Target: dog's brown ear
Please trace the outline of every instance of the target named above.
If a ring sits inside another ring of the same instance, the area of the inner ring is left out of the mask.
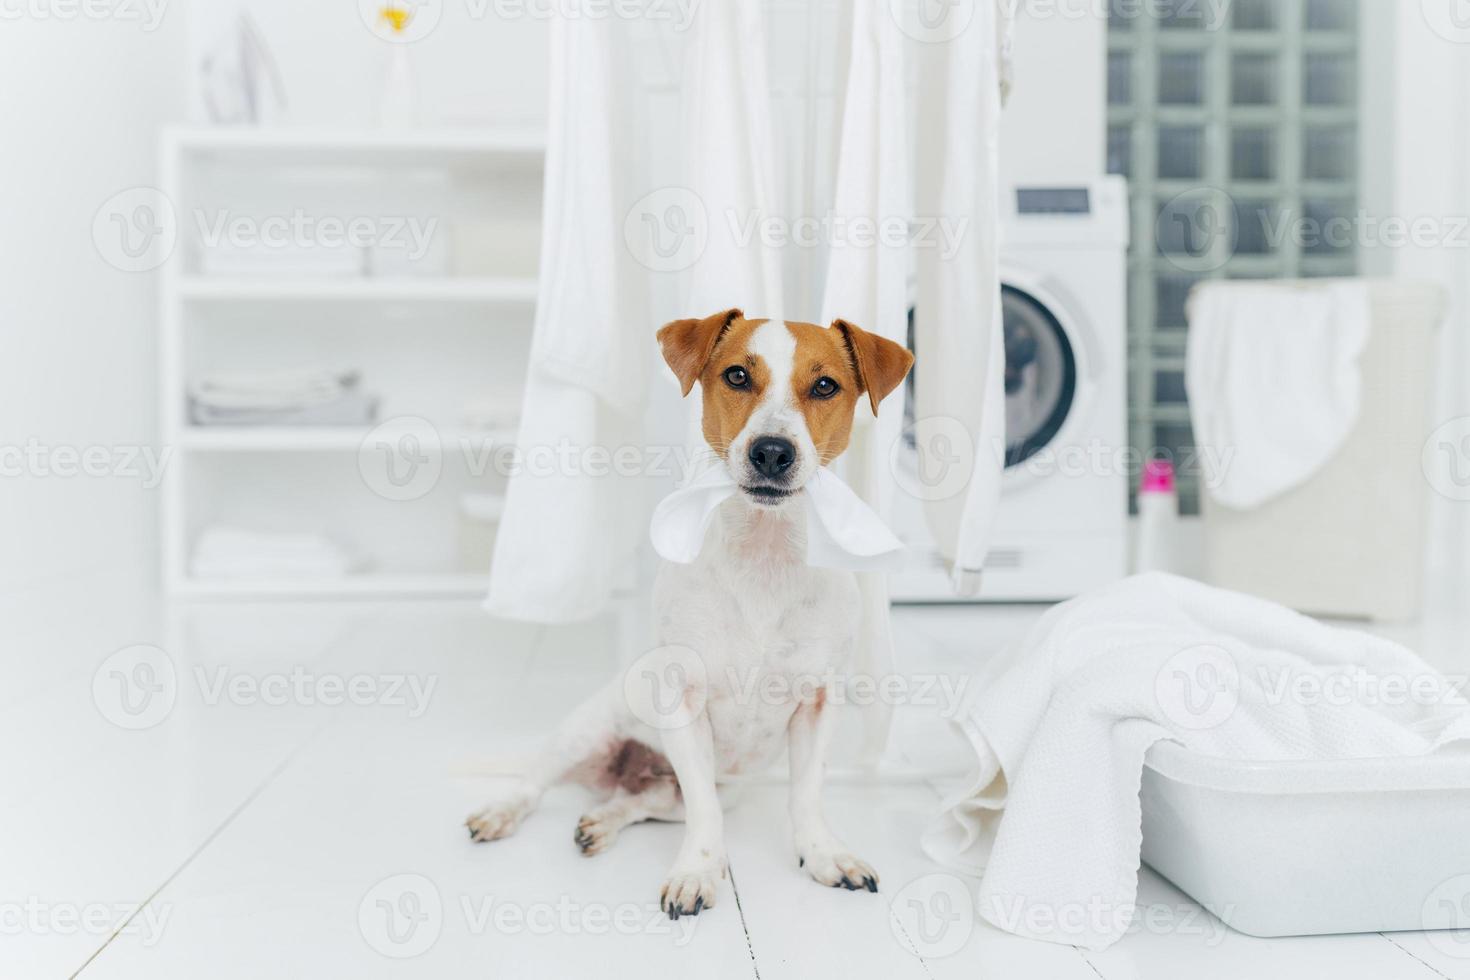
[[[852,354],[860,382],[869,396],[872,412],[877,415],[879,403],[901,383],[912,365],[914,356],[903,346],[878,335],[870,333],[844,320],[833,321],[832,328],[841,331]]]
[[[682,319],[671,322],[659,329],[656,335],[666,361],[680,382],[683,395],[687,396],[708,362],[718,341],[730,324],[745,316],[740,309],[731,309],[700,319]]]

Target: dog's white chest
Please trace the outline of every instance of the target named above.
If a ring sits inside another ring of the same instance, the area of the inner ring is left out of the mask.
[[[858,605],[856,583],[852,573],[807,567],[800,559],[799,528],[790,529],[784,519],[766,518],[769,523],[731,535],[729,526],[715,529],[700,559],[689,565],[665,564],[654,587],[654,611],[661,643],[682,645],[695,650],[704,666],[708,685],[706,708],[713,731],[717,769],[723,774],[757,771],[770,763],[784,745],[787,725],[799,702],[812,700],[824,686],[843,683],[851,659]]]

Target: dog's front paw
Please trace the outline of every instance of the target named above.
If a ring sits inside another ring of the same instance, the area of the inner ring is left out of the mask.
[[[678,868],[673,870],[661,889],[660,898],[660,909],[666,912],[670,919],[677,919],[682,915],[697,915],[700,911],[715,906],[716,880],[723,875],[718,866],[685,870]]]
[[[832,887],[842,887],[848,890],[861,890],[865,888],[871,892],[878,892],[878,874],[866,863],[850,854],[815,848],[800,857],[799,863],[816,882]]]
[[[585,856],[593,856],[609,848],[616,839],[621,827],[618,823],[600,816],[595,812],[581,817],[573,838]]]
[[[529,797],[515,796],[505,801],[493,804],[467,818],[465,823],[472,841],[479,843],[501,839],[514,833],[522,819],[534,808],[534,802]]]

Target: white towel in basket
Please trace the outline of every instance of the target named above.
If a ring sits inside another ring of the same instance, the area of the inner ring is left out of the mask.
[[[1212,281],[1200,284],[1189,295],[1186,383],[1196,445],[1210,453],[1204,461],[1205,491],[1221,504],[1239,510],[1248,510],[1308,480],[1341,446],[1358,419],[1361,383],[1358,361],[1370,334],[1368,284],[1346,280],[1308,286],[1294,283]]]
[[[960,724],[978,757],[978,768],[923,841],[933,858],[966,873],[983,874],[977,913],[993,924],[1022,936],[1097,949],[1108,947],[1127,931],[1136,897],[1141,840],[1140,785],[1145,753],[1156,740],[1173,739],[1204,755],[1263,761],[1412,756],[1470,737],[1470,707],[1453,686],[1405,647],[1360,632],[1333,628],[1269,602],[1158,573],[1131,578],[1050,609],[1024,640],[985,669]]]

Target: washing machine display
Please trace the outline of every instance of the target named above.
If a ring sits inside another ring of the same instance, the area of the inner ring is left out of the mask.
[[[1047,446],[1063,426],[1073,406],[1077,382],[1076,356],[1063,328],[1054,315],[1036,297],[1007,284],[1002,289],[1003,332],[1005,356],[1006,468],[1017,466]]]

